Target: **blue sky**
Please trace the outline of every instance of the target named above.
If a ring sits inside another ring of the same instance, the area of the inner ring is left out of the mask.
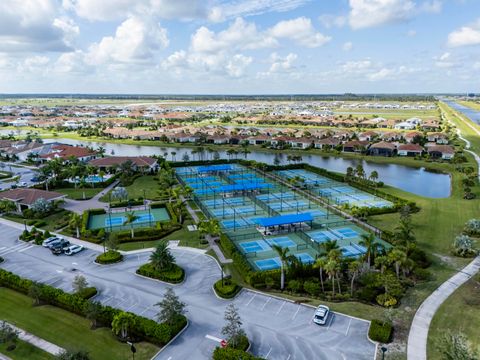
[[[474,0],[101,0],[1,0],[0,8],[0,93],[57,93],[66,92],[89,93],[150,93],[157,94],[190,93],[214,94],[341,93],[465,92],[480,91],[480,1]]]

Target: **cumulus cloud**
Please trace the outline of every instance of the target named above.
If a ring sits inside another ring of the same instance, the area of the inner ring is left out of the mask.
[[[0,51],[11,52],[58,51],[68,51],[69,47],[74,35],[78,34],[79,29],[71,19],[65,18],[58,18],[58,8],[55,0],[26,0],[22,1],[0,1]]]
[[[278,55],[275,53],[273,53],[270,58],[272,62],[269,71],[271,73],[285,72],[290,71],[294,68],[294,64],[298,57],[298,55],[294,53],[289,53],[286,57],[282,57]]]
[[[319,20],[322,25],[327,28],[338,27],[342,27],[346,25],[347,23],[347,17],[342,15],[338,16],[330,14],[324,14],[320,16],[319,15]]]
[[[119,25],[114,36],[103,37],[99,43],[95,43],[90,46],[88,50],[87,63],[94,65],[104,64],[109,62],[126,63],[136,63],[147,62],[153,59],[155,54],[159,49],[167,47],[169,43],[166,29],[162,28],[160,24],[152,20],[148,21],[135,16],[132,16]]]
[[[345,42],[342,47],[343,50],[347,52],[351,50],[352,50],[353,46],[353,43],[349,41],[350,42]]]
[[[331,40],[331,37],[323,35],[315,30],[310,19],[305,17],[301,17],[290,20],[281,21],[271,28],[269,32],[273,37],[279,39],[284,38],[292,40],[303,46],[313,48],[321,46]]]
[[[372,27],[390,23],[401,22],[409,19],[414,15],[416,4],[410,0],[349,0],[350,7],[349,22],[351,27],[354,29],[359,29]]]
[[[47,64],[49,64],[50,60],[48,57],[44,56],[43,56],[38,55],[26,58],[23,62],[18,65],[18,70],[20,73],[25,72],[36,72],[45,70]]]
[[[461,27],[461,28],[454,31],[449,34],[447,42],[448,46],[453,47],[457,47],[473,45],[480,45],[480,18],[476,22],[470,25]]]

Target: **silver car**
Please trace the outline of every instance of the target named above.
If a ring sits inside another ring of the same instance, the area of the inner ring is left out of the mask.
[[[50,237],[46,239],[42,242],[42,246],[45,247],[49,247],[49,245],[53,242],[57,240],[58,240],[60,239],[54,236],[52,237]]]
[[[316,324],[323,325],[325,325],[327,322],[330,311],[328,307],[324,305],[321,305],[317,307],[317,308],[314,315],[313,320]]]
[[[85,249],[84,248],[84,247],[80,245],[72,245],[68,247],[64,252],[66,255],[70,256],[80,252]]]

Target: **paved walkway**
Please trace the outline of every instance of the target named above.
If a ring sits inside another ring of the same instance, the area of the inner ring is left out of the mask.
[[[120,182],[117,180],[108,186],[89,200],[78,200],[66,199],[63,207],[67,210],[75,212],[81,214],[86,210],[91,209],[104,208],[108,205],[106,203],[99,200],[102,196],[106,194]]]
[[[430,324],[437,310],[450,295],[478,272],[480,271],[480,256],[477,256],[470,264],[446,281],[429,296],[419,307],[412,322],[409,334],[407,348],[407,358],[410,360],[427,360],[427,347],[428,335]],[[458,137],[466,143],[466,151],[473,155],[479,167],[479,178],[480,176],[480,157],[475,153],[469,149],[471,145],[469,141],[462,137],[460,129],[457,128]],[[480,132],[470,124],[457,116],[463,122],[480,135]]]
[[[24,341],[53,355],[57,355],[66,350],[62,348],[45,340],[23,330],[11,324],[9,324],[12,328],[18,331],[19,339]]]

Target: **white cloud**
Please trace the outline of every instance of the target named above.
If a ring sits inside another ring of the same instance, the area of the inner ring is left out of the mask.
[[[480,62],[476,62],[473,64],[473,68],[476,70],[480,70]]]
[[[390,23],[401,22],[407,20],[413,16],[415,12],[415,8],[416,4],[410,0],[349,0],[350,8],[349,20],[350,26],[354,29],[359,29],[373,27]]]
[[[160,49],[168,46],[169,42],[166,29],[162,28],[159,23],[134,16],[129,18],[119,25],[114,36],[104,37],[99,43],[95,43],[90,46],[88,50],[87,63],[94,65],[104,64],[110,62],[124,63],[147,62],[153,59],[156,52]]]
[[[347,52],[353,49],[353,43],[349,41],[350,42],[345,42],[342,47],[343,50]]]
[[[450,33],[448,36],[447,44],[451,47],[457,47],[473,45],[480,45],[480,18],[473,24],[468,26],[464,26]]]
[[[429,13],[440,13],[442,10],[443,5],[442,1],[438,0],[430,0],[432,1],[427,1],[422,4],[421,3],[420,9],[421,11]]]
[[[58,8],[56,5],[56,0],[24,0],[22,1],[0,1],[0,51],[11,52],[60,51],[68,51],[72,35],[78,29],[71,19],[63,18],[58,18]]]
[[[48,57],[44,56],[43,56],[38,55],[26,58],[23,62],[19,64],[18,68],[18,72],[22,73],[25,72],[35,72],[44,71],[45,69],[47,64],[49,64],[50,60]]]
[[[412,29],[413,30],[409,30],[407,33],[408,38],[409,37],[413,37],[417,35],[417,32],[416,31]]]
[[[252,57],[248,57],[243,55],[244,54],[236,54],[229,60],[228,61],[225,67],[226,70],[229,76],[236,78],[243,76],[245,71],[246,67],[252,63],[253,59]]]
[[[275,38],[286,38],[294,41],[303,46],[312,48],[321,46],[331,40],[331,37],[323,35],[315,30],[310,19],[305,17],[300,17],[295,19],[289,20],[281,21],[271,28],[268,32]]]
[[[369,70],[373,65],[372,61],[368,59],[364,60],[356,61],[348,61],[343,64],[342,63],[341,70],[345,73],[357,73],[359,72],[364,73],[364,72]]]
[[[338,27],[342,27],[346,25],[347,23],[347,17],[342,15],[338,16],[330,14],[325,14],[320,16],[319,15],[319,20],[322,25],[327,28]]]
[[[298,55],[294,53],[290,53],[285,57],[278,56],[276,53],[272,53],[270,58],[272,62],[272,63],[269,70],[270,73],[285,72],[289,71],[293,69],[294,63],[297,59]]]

